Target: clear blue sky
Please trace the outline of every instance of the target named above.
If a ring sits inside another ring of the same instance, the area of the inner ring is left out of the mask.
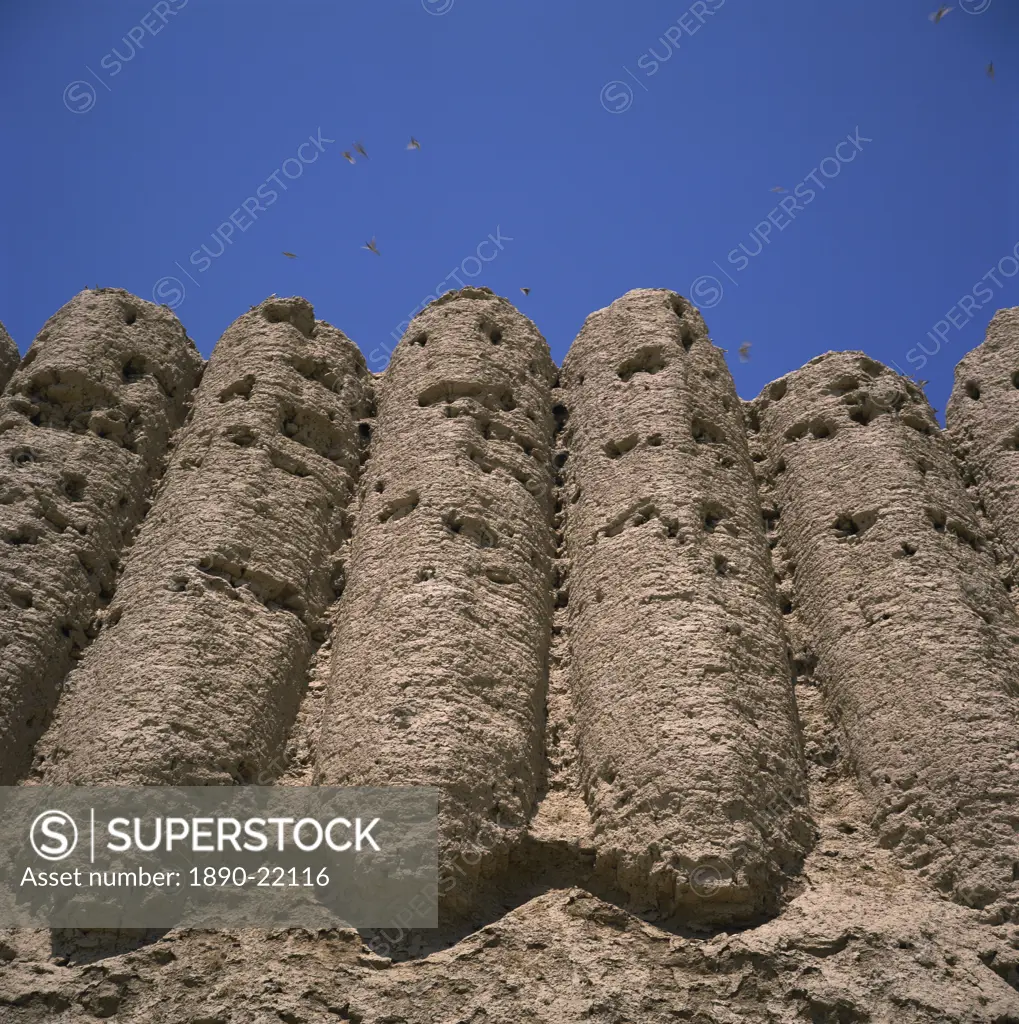
[[[928,395],[943,410],[956,360],[979,342],[995,308],[1019,304],[1019,201],[1019,4],[1014,0],[957,0],[938,25],[928,19],[935,0],[628,0],[286,0],[97,0],[87,3],[6,0],[0,8],[0,81],[5,95],[0,316],[23,351],[53,311],[86,285],[117,286],[172,305],[205,356],[231,321],[271,293],[302,295],[360,345],[374,369],[382,369],[392,334],[425,297],[468,280],[506,295],[537,323],[559,362],[587,314],[634,287],[669,287],[695,300],[728,358],[743,397],[827,349],[858,348],[929,381]],[[359,139],[370,154],[351,167],[340,154]],[[742,341],[753,343],[749,363],[735,357]],[[381,257],[360,248],[374,234]],[[412,134],[422,150],[404,149]]]

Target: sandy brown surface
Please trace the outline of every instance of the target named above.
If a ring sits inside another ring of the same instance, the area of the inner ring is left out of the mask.
[[[173,314],[114,289],[81,293],[50,320],[0,396],[0,770],[6,783],[432,785],[441,791],[442,927],[430,933],[189,932],[137,934],[0,930],[0,1021],[431,1024],[550,1022],[809,1022],[813,1024],[1019,1022],[1018,620],[1011,587],[1019,551],[1019,309],[999,312],[985,344],[963,360],[943,433],[919,387],[859,353],[826,353],[742,403],[698,312],[674,292],[637,289],[589,317],[559,371],[534,323],[484,288],[444,295],[415,318],[385,373],[372,377],[355,346],[299,298],[265,300],[228,328],[205,369]]]
[[[20,358],[16,344],[6,330],[2,323],[0,323],[0,392],[2,390],[18,365]]]

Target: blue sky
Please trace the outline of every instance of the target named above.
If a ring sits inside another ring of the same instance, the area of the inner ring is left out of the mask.
[[[588,314],[634,287],[671,287],[700,305],[715,342],[726,349],[742,397],[827,349],[857,348],[930,382],[927,395],[943,411],[956,361],[980,341],[994,309],[1019,304],[1019,4],[1011,0],[958,0],[937,25],[928,19],[934,0],[700,0],[377,0],[373,3],[241,0],[98,0],[88,3],[7,1],[0,12],[0,82],[5,96],[0,315],[23,352],[48,316],[86,285],[116,286],[172,305],[205,356],[232,320],[271,293],[305,295],[325,318],[358,342],[376,371],[421,300],[463,282],[484,284],[509,298],[538,324],[559,362]],[[360,139],[370,156],[350,166],[341,155]],[[735,357],[743,341],[752,342],[750,362]],[[376,235],[380,257],[360,248]],[[404,149],[412,134],[423,148]]]

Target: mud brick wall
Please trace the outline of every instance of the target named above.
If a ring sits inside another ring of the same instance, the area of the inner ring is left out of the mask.
[[[1001,572],[1014,601],[1019,599],[1019,433],[1019,308],[1000,310],[991,321],[985,342],[963,358],[956,369],[955,383],[946,414],[947,427],[956,445],[973,500],[988,519],[1001,546]]]
[[[0,323],[0,393],[1,393],[20,362],[20,356],[16,344],[7,332],[2,323]]]
[[[0,784],[430,785],[440,792],[439,930],[90,933],[0,930],[0,1018],[6,1022],[317,1020],[756,1021],[972,1023],[1019,1021],[1019,623],[1014,602],[1019,540],[1019,308],[997,313],[984,344],[962,360],[943,432],[918,385],[858,352],[824,354],[743,403],[698,311],[669,290],[634,290],[587,318],[559,371],[536,325],[486,288],[446,293],[414,319],[384,374],[370,375],[356,345],[299,298],[269,298],[230,325],[205,366],[173,313],[115,289],[82,292],[55,314],[23,359],[0,331],[0,485]]]
[[[233,323],[216,347],[158,495],[144,523],[98,639],[69,680],[69,692],[40,751],[47,782],[195,785],[255,782],[280,755],[297,712],[313,647],[324,638],[324,615],[343,579],[336,560],[349,530],[347,507],[358,486],[362,423],[371,422],[371,384],[360,351],[340,331],[316,319],[304,299],[268,300]]]
[[[167,310],[115,289],[81,292],[47,321],[0,398],[0,783],[10,783],[23,771],[33,746],[50,717],[66,675],[97,634],[100,618],[113,596],[126,544],[148,509],[152,488],[162,473],[172,435],[186,417],[190,395],[202,372],[202,361],[180,322]]]
[[[920,388],[860,353],[829,353],[770,385],[748,410],[761,462],[766,512],[776,538],[776,561],[781,577],[780,602],[802,638],[799,665],[817,680],[843,736],[881,843],[935,887],[970,906],[986,909],[999,902],[1006,917],[1016,902],[1016,802],[1019,798],[1016,657],[1019,623],[951,450]]]
[[[600,868],[641,905],[694,918],[734,919],[756,916],[775,904],[784,873],[794,874],[810,838],[804,822],[805,779],[792,695],[791,674],[738,398],[720,352],[708,340],[704,322],[687,302],[669,291],[635,290],[589,318],[564,362],[562,395],[566,450],[564,493],[569,581],[571,680],[585,798],[595,823]]]
[[[491,292],[467,288],[435,302],[413,321],[378,384],[378,411],[344,597],[339,610],[328,705],[319,748],[318,781],[349,785],[415,784],[437,786],[441,791],[443,863],[467,847],[484,850],[468,873],[483,873],[506,857],[510,831],[527,825],[541,775],[542,727],[551,615],[552,415],[551,387],[556,373],[546,343],[532,323]],[[476,877],[459,884],[449,908],[467,910]]]

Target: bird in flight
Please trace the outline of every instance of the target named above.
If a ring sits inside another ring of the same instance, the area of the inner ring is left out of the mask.
[[[354,145],[354,149],[361,155],[367,159],[368,155],[362,143],[357,141]]]
[[[376,239],[374,235],[371,240],[366,244],[362,248],[370,251],[378,255],[380,255],[379,251],[376,244]]]
[[[287,251],[283,251],[283,255],[288,258],[292,259],[297,258],[296,254]]]
[[[986,72],[989,78],[994,80],[995,74],[994,65],[993,61],[987,65]]]
[[[949,6],[941,5],[937,10],[929,15],[929,19],[935,24],[939,23],[945,15],[953,9]]]
[[[529,295],[531,290],[529,287],[521,287],[520,290],[525,296]]]
[[[421,143],[412,136],[407,146],[407,150],[421,150]]]
[[[353,156],[350,151],[344,151],[342,154],[345,159],[350,163],[353,164],[356,162]]]
[[[785,187],[779,186],[774,187],[769,190],[774,193],[784,193],[788,191]]]
[[[746,341],[739,346],[738,353],[741,362],[745,362],[749,361],[749,351],[751,347],[751,343]]]

